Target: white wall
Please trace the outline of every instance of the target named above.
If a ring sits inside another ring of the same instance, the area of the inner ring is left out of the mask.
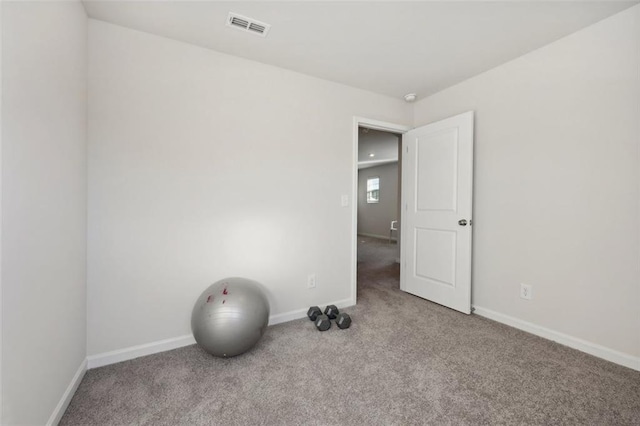
[[[630,9],[513,61],[418,102],[415,107],[415,124],[420,125],[469,110],[476,110],[473,301],[475,305],[634,356],[640,356],[640,246],[639,211],[640,157],[640,5]],[[519,299],[520,282],[533,285],[533,301]]]
[[[86,108],[87,18],[80,2],[2,2],[3,23],[2,60],[2,274],[2,424],[43,424],[49,420],[86,356]]]
[[[269,289],[272,314],[280,314],[326,302],[351,299],[352,255],[352,209],[341,207],[341,194],[351,194],[354,159],[353,144],[353,116],[360,116],[402,124],[411,121],[411,109],[401,101],[90,19],[89,48],[89,351],[90,355],[188,334],[190,317],[195,299],[211,282],[229,276],[244,276],[260,281]],[[307,273],[317,274],[317,289],[306,288]]]
[[[390,222],[393,220],[399,220],[398,207],[398,163],[392,163],[383,165],[359,170],[358,175],[358,233],[360,234],[385,238],[389,238]],[[367,179],[373,177],[380,177],[380,198],[379,203],[367,203]],[[393,232],[393,238],[397,238],[397,233]]]

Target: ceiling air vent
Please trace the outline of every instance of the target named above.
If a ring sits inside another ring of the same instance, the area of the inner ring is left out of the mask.
[[[234,13],[230,12],[226,22],[228,26],[258,35],[265,37],[270,29],[270,25],[263,22]]]

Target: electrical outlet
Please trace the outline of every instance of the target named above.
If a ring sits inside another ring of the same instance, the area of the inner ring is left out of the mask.
[[[307,278],[307,284],[308,288],[315,288],[316,286],[316,278],[315,274],[309,274]]]
[[[532,286],[527,284],[521,283],[520,286],[520,297],[524,299],[531,300],[532,298]]]

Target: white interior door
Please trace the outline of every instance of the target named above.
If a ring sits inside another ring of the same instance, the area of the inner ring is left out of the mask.
[[[404,205],[402,210],[401,285],[402,290],[462,312],[469,314],[471,307],[472,211],[473,163],[473,111],[408,131],[403,137],[402,199]]]

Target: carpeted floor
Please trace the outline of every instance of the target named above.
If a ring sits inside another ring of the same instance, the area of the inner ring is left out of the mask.
[[[269,327],[260,343],[250,352],[232,359],[214,359],[195,345],[92,370],[87,373],[62,420],[61,425],[406,425],[516,424],[555,425],[640,425],[640,373],[596,358],[546,340],[476,316],[467,316],[402,292],[398,288],[398,267],[395,263],[396,247],[382,240],[359,238],[358,272],[359,276],[358,306],[344,310],[352,315],[354,322],[349,330],[332,329],[322,333],[315,330],[312,323],[305,319]]]

